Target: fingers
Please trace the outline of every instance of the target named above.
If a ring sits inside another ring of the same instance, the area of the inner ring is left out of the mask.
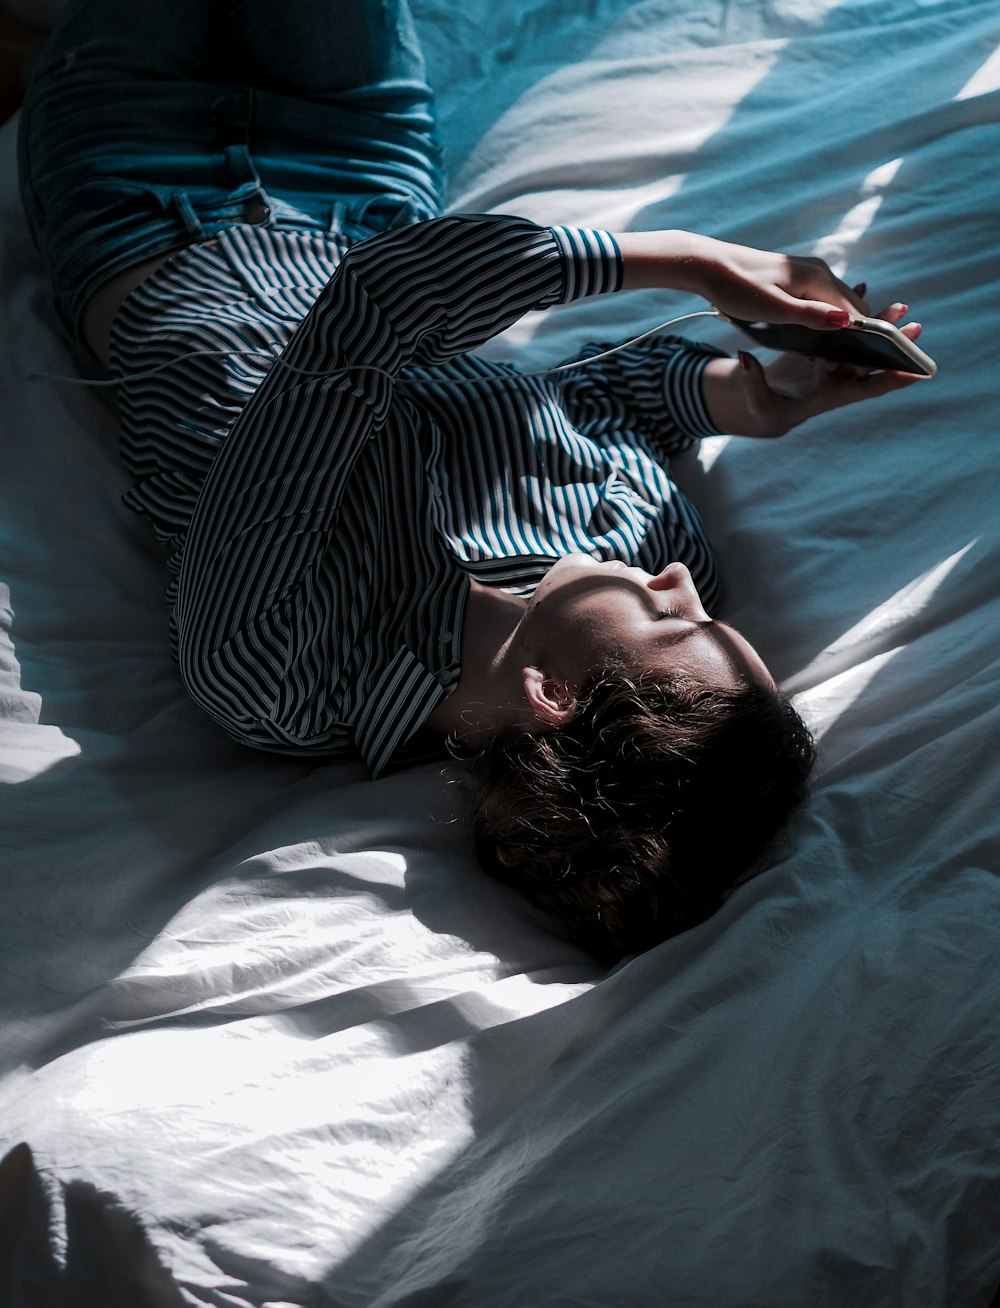
[[[896,326],[909,310],[909,305],[899,302],[895,302],[875,316]],[[922,324],[918,322],[912,322],[900,328],[901,332],[914,342],[919,337],[922,331]]]
[[[795,324],[822,331],[837,330],[848,326],[851,320],[851,308],[835,305],[828,302],[802,298],[776,288],[773,297],[774,312],[770,314],[768,320],[776,324]]]
[[[865,299],[867,287],[863,282],[851,287],[836,275],[821,258],[790,258],[790,280],[784,293],[784,302],[789,316],[781,321],[798,324],[818,330],[837,330],[849,325],[851,318],[857,314],[867,315],[869,311]]]
[[[875,315],[877,318],[895,325],[902,319],[909,310],[909,305],[901,302],[895,302]]]
[[[837,277],[822,260],[801,262],[813,264],[808,274],[792,287],[786,305],[795,316],[788,319],[820,330],[836,330],[849,324],[842,317],[845,308],[865,316],[874,316],[896,326],[909,310],[909,306],[901,302],[895,302],[877,314],[873,315],[866,300],[867,284],[863,282],[849,286]],[[826,286],[817,285],[817,273]],[[829,296],[829,300],[818,298],[824,294]],[[801,275],[801,267],[796,270]]]
[[[865,283],[847,284],[821,258],[771,253],[703,238],[694,261],[699,292],[726,316],[781,325],[798,325],[824,332],[847,328],[855,316],[870,316]],[[908,310],[898,303],[886,310],[887,320],[896,324]]]
[[[835,277],[835,282],[854,312],[867,316],[869,311],[865,297],[867,293],[867,284],[863,282],[850,286]]]
[[[803,422],[832,410],[864,400],[877,398],[916,383],[920,379],[917,375],[892,372],[862,373],[842,366],[830,374],[820,362],[799,356],[783,355],[765,369],[754,354],[741,350],[736,361],[720,359],[710,361],[703,378],[705,401],[717,429],[736,435],[770,439],[780,437]]]
[[[903,389],[924,379],[916,374],[885,371],[858,376],[841,380],[837,386],[837,398],[825,408],[829,409],[839,407],[864,400],[877,398],[895,391]]]
[[[924,379],[918,374],[889,371],[866,371],[845,367],[832,374],[827,374],[822,383],[808,400],[808,406],[812,412],[800,415],[798,421],[865,400],[875,399],[907,387]]]

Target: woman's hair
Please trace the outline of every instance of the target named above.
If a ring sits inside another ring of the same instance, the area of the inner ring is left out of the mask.
[[[755,685],[726,689],[652,673],[633,676],[612,669],[591,682],[581,694],[577,713],[568,725],[548,734],[531,734],[515,727],[501,729],[470,761],[478,786],[471,819],[477,854],[488,872],[517,889],[555,920],[556,929],[605,961],[648,948],[710,916],[734,883],[761,863],[764,851],[806,795],[815,752],[811,734],[789,702],[776,690]]]

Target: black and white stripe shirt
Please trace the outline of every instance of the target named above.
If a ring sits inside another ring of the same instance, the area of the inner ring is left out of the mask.
[[[560,378],[523,378],[512,367],[468,354],[530,310],[620,289],[622,260],[612,236],[602,231],[544,227],[513,217],[452,216],[360,240],[239,226],[173,257],[126,300],[115,322],[113,369],[122,379],[123,458],[134,480],[126,502],[149,517],[168,550],[172,630],[183,679],[196,700],[236,739],[271,751],[363,756],[373,776],[411,755],[406,746],[432,709],[457,683],[469,576],[526,597],[558,556],[578,550],[655,570],[682,559],[709,602],[715,589],[714,562],[697,515],[664,471],[669,456],[713,429],[701,399],[701,371],[715,350],[666,337],[647,342]],[[131,380],[170,359],[177,366]]]

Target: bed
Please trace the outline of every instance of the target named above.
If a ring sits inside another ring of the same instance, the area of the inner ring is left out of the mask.
[[[29,372],[78,373],[56,330],[16,197],[13,122],[0,136],[2,399],[0,457],[0,757],[3,846],[0,928],[0,1300],[17,1307],[208,1305],[218,1308],[614,1308],[989,1307],[1000,1283],[1000,460],[996,446],[1000,107],[1000,14],[992,0],[470,0],[420,0],[414,7],[440,99],[452,211],[495,211],[612,228],[685,227],[760,246],[822,255],[879,303],[908,298],[941,371],[932,383],[820,419],[774,443],[712,437],[676,471],[704,513],[723,565],[726,616],[759,648],[816,733],[822,757],[814,795],[783,841],[776,862],[701,926],[609,971],[558,938],[475,865],[464,825],[462,768],[430,763],[372,783],[356,765],[309,765],[247,751],[229,741],[187,700],[168,656],[162,562],[142,523],[122,507],[114,415],[103,391],[27,379]],[[697,303],[644,291],[528,317],[489,350],[537,367],[560,361],[589,340],[625,338]],[[690,333],[735,350],[733,329],[701,319]]]

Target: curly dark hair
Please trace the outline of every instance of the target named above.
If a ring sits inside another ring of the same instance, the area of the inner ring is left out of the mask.
[[[568,725],[545,735],[504,727],[469,761],[478,787],[471,813],[476,852],[487,872],[516,888],[553,919],[555,929],[607,962],[647,949],[709,917],[735,882],[761,866],[767,848],[806,795],[815,753],[812,737],[799,715],[779,691],[755,684],[726,689],[653,673],[634,676],[612,669],[593,680],[581,693],[577,713]]]

